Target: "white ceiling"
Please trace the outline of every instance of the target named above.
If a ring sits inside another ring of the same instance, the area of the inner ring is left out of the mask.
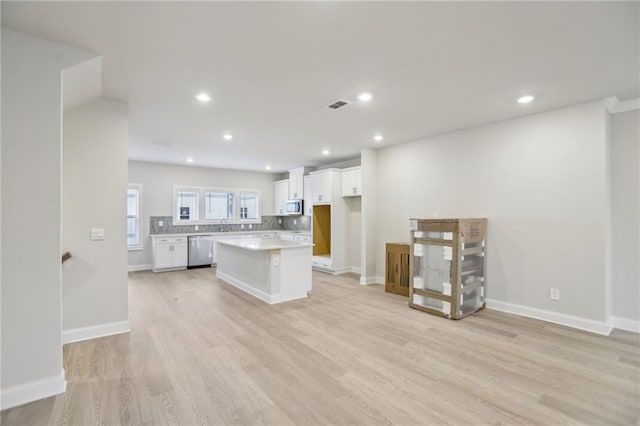
[[[623,99],[639,96],[639,4],[635,2],[538,3],[334,2],[275,3],[219,2],[2,2],[2,25],[56,41],[98,52],[103,56],[103,96],[130,102],[130,159],[184,164],[189,155],[195,159],[194,165],[259,170],[269,163],[274,172],[301,165],[312,166],[358,155],[360,149],[404,142],[463,128],[615,95]],[[356,103],[334,112],[326,106],[338,99],[354,100],[360,91],[370,91],[375,98],[367,104]],[[204,107],[193,98],[201,90],[210,92],[214,100]],[[515,97],[525,93],[536,94],[535,102],[526,106],[516,104]],[[376,131],[386,135],[382,145],[371,140]],[[235,135],[232,143],[223,142],[221,134],[228,131]],[[321,155],[323,147],[331,149],[330,159]]]

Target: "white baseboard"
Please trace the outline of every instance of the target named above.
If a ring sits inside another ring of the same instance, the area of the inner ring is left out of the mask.
[[[152,269],[152,265],[150,264],[142,264],[138,265],[128,265],[128,272],[141,271],[150,270]]]
[[[2,389],[0,397],[2,410],[14,407],[45,398],[60,394],[65,392],[66,388],[65,372],[63,368],[59,375],[29,382],[23,384]]]
[[[541,320],[603,335],[609,335],[612,329],[611,323],[603,321],[598,321],[580,317],[573,316],[561,313],[539,309],[486,298],[486,306],[491,309],[515,314],[527,317]]]
[[[613,316],[611,318],[611,324],[614,328],[634,332],[640,334],[640,320],[636,319],[631,319]]]
[[[118,334],[130,332],[130,327],[128,319],[127,321],[122,321],[109,323],[93,326],[64,330],[62,334],[63,344],[71,343],[81,341]]]
[[[267,303],[272,304],[277,303],[281,301],[281,294],[274,295],[270,295],[267,293],[255,288],[252,286],[229,275],[224,273],[225,272],[216,271],[216,276],[222,280],[245,292],[262,300]]]
[[[351,271],[352,273],[356,274],[361,275],[361,269],[360,267],[352,266]]]
[[[374,276],[365,277],[361,276],[359,284],[363,285],[382,284],[384,284],[384,277]]]

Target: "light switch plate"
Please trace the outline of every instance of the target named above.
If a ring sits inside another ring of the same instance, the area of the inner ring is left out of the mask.
[[[196,224],[194,228],[196,232],[197,231],[199,230],[199,226],[197,225]]]
[[[93,241],[97,241],[104,240],[105,238],[105,232],[104,228],[92,228],[90,232],[90,239]]]
[[[276,255],[272,257],[273,266],[279,266],[280,264],[280,256]]]
[[[163,227],[163,222],[161,219],[159,222],[158,220],[158,225],[159,227]]]
[[[252,224],[247,225],[249,226],[249,229],[252,229]]]
[[[556,288],[550,288],[549,291],[549,298],[556,301],[560,299],[560,289]]]

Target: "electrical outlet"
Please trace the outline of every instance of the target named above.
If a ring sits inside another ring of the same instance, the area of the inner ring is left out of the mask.
[[[161,219],[158,223],[159,228],[160,227],[163,227],[163,222]]]
[[[197,225],[196,224],[194,228],[196,232],[197,231],[199,230],[199,226]]]
[[[276,256],[278,255],[274,256],[273,255],[272,260],[273,266],[279,266],[280,264],[280,256]]]
[[[552,300],[556,301],[560,299],[560,290],[557,288],[550,288],[549,291],[549,298]]]
[[[249,224],[248,226],[251,231],[252,228],[252,224]]]
[[[242,224],[241,225],[241,229],[244,229],[244,226],[246,225]]]
[[[279,218],[278,220],[278,224],[282,224],[282,219]]]
[[[298,224],[297,223],[297,221],[295,218],[293,222],[294,222],[294,225]]]

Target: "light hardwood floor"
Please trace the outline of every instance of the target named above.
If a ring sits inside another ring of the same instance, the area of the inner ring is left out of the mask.
[[[68,384],[67,393],[2,412],[2,425],[94,425],[138,424],[142,425],[305,424],[458,424],[636,424],[639,408],[640,341],[637,334],[615,331],[609,338],[489,310],[456,322],[407,308],[407,298],[386,293],[381,286],[359,286],[354,276],[331,276],[315,272],[312,298],[270,306],[216,279],[212,268],[166,273],[137,272],[129,274],[131,333],[67,345],[63,352]]]

